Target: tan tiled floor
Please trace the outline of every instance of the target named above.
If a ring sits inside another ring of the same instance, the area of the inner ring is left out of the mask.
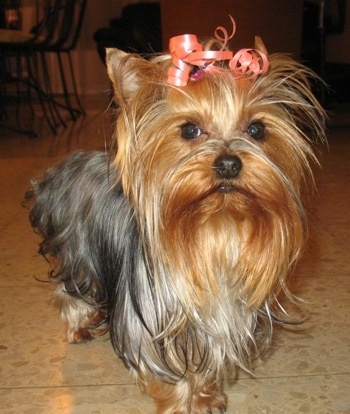
[[[89,148],[103,148],[110,138],[111,126],[109,115],[104,112],[108,101],[103,97],[97,99],[89,97],[85,103],[89,115],[71,124],[56,137],[49,134],[44,124],[39,122],[40,137],[33,140],[0,129],[0,303],[0,412],[8,414],[70,413],[74,414],[153,413],[153,405],[149,398],[141,393],[131,380],[127,371],[114,355],[107,336],[101,337],[91,343],[83,345],[68,345],[65,339],[64,328],[51,301],[53,286],[39,282],[34,278],[45,278],[48,264],[36,254],[37,237],[30,228],[25,209],[20,205],[30,179],[70,151],[78,147]],[[345,112],[337,127],[333,126],[329,131],[330,151],[324,150],[323,171],[317,171],[319,194],[312,198],[310,211],[312,227],[310,244],[305,256],[297,271],[296,292],[309,302],[310,319],[303,329],[296,332],[279,329],[269,358],[257,366],[255,380],[242,373],[234,384],[227,384],[229,399],[228,413],[252,414],[311,413],[315,414],[334,413],[350,413],[350,213],[350,118]]]

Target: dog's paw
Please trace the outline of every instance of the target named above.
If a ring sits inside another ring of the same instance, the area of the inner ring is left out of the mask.
[[[88,328],[80,328],[76,330],[70,330],[67,332],[67,336],[68,342],[72,344],[85,343],[90,341],[94,339],[94,336]]]
[[[221,413],[225,413],[227,408],[227,401],[228,399],[226,393],[217,392],[210,395],[200,393],[199,395],[193,397],[192,405],[191,409],[191,413],[196,414],[208,414]]]

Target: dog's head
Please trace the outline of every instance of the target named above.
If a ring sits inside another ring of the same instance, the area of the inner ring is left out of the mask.
[[[310,161],[315,160],[312,145],[313,138],[324,139],[324,112],[309,88],[310,71],[288,57],[277,54],[270,55],[264,73],[238,76],[229,66],[219,65],[210,70],[189,64],[189,76],[180,86],[169,81],[169,69],[173,68],[174,60],[169,54],[148,60],[110,48],[107,52],[107,66],[120,114],[117,121],[116,136],[118,151],[115,162],[124,191],[133,204],[154,262],[154,256],[175,275],[180,274],[193,288],[197,297],[204,291],[220,292],[220,283],[234,277],[232,284],[238,285],[250,304],[259,306],[276,287],[299,256],[305,239],[306,224],[299,193],[306,177],[311,175]],[[257,47],[265,57],[262,44],[258,41]]]

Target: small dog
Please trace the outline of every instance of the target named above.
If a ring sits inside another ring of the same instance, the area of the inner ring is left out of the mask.
[[[218,28],[213,39],[203,47],[194,36],[186,35],[171,39],[170,53],[149,60],[114,49],[107,50],[107,66],[117,105],[116,135],[117,149],[114,161],[103,152],[76,152],[57,166],[48,170],[42,179],[34,183],[30,195],[34,200],[30,215],[31,224],[43,236],[39,253],[57,258],[57,264],[49,276],[58,282],[55,298],[68,328],[68,342],[77,343],[92,339],[103,322],[107,322],[111,340],[116,353],[135,376],[142,388],[154,398],[158,413],[203,413],[226,410],[227,398],[223,391],[223,380],[234,366],[250,371],[251,362],[271,341],[273,322],[282,322],[283,308],[280,302],[281,294],[293,300],[286,279],[300,257],[307,234],[307,223],[300,195],[311,174],[311,163],[316,160],[311,142],[324,138],[324,112],[310,89],[310,71],[288,57],[278,54],[268,56],[261,41],[257,38],[255,49],[244,49],[234,55],[227,47],[228,36],[224,28]]]

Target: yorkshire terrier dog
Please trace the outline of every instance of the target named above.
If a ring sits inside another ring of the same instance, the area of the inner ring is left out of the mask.
[[[268,55],[258,37],[254,49],[243,49],[234,54],[228,49],[227,42],[231,37],[219,26],[214,38],[202,45],[193,34],[171,38],[170,53],[148,59],[114,49],[107,49],[107,70],[113,85],[117,112],[115,137],[117,150],[114,159],[102,152],[76,152],[55,167],[48,170],[41,180],[35,181],[29,195],[33,200],[30,216],[31,224],[42,235],[39,253],[56,258],[50,278],[58,282],[55,298],[67,327],[68,342],[77,343],[93,339],[101,323],[106,322],[115,352],[132,372],[142,388],[154,398],[158,413],[203,413],[226,410],[227,398],[223,391],[224,380],[234,367],[250,370],[252,361],[270,343],[274,323],[288,320],[280,297],[294,299],[286,280],[301,255],[307,234],[306,216],[300,196],[312,176],[311,167],[316,158],[313,143],[324,139],[324,111],[311,91],[312,73],[302,65],[281,54]]]

